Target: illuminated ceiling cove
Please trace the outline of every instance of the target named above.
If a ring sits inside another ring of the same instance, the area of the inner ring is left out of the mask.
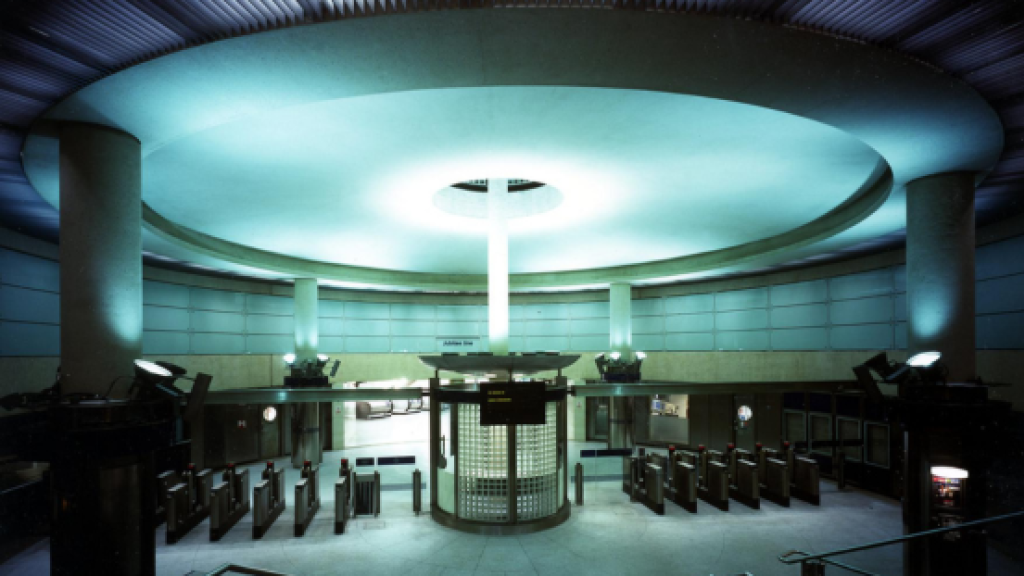
[[[511,288],[525,290],[601,285],[614,280],[648,284],[748,270],[839,251],[905,228],[903,188],[912,179],[948,170],[990,170],[1002,147],[1002,125],[989,107],[972,89],[926,66],[868,46],[753,22],[618,12],[466,11],[323,23],[240,37],[177,52],[114,74],[73,94],[36,122],[23,150],[29,180],[46,200],[57,206],[55,120],[79,120],[115,126],[142,141],[147,253],[268,279],[312,275],[342,286],[444,290],[480,290],[485,286],[487,221],[474,216],[473,193],[452,194],[451,183],[480,178],[522,178],[543,182],[510,225]],[[622,48],[647,45],[641,53]]]

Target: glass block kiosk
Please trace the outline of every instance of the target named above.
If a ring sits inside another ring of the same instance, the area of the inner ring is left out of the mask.
[[[432,518],[439,523],[466,532],[495,535],[530,533],[558,525],[569,517],[566,402],[567,386],[561,370],[575,362],[580,356],[543,355],[531,356],[450,356],[421,356],[423,362],[434,369],[466,374],[505,376],[500,381],[475,384],[442,385],[436,372],[430,387],[431,478],[430,485]],[[552,380],[513,381],[510,377],[537,373],[553,370],[559,375]]]

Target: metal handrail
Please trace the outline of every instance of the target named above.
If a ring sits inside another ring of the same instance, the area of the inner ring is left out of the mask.
[[[221,566],[206,574],[206,576],[220,576],[230,572],[254,576],[290,576],[283,573],[261,569],[249,567],[229,563]]]
[[[967,522],[953,526],[924,531],[857,546],[835,550],[819,554],[811,555],[801,551],[793,550],[781,555],[777,558],[780,562],[791,565],[798,563],[803,564],[810,561],[817,561],[834,565],[852,571],[859,571],[863,574],[871,574],[826,558],[890,545],[898,543],[981,526],[985,526],[1018,518],[1024,517],[1024,511],[999,516]],[[797,554],[803,556],[791,557]]]

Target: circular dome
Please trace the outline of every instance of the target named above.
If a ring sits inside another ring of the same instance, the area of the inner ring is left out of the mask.
[[[236,38],[177,52],[109,76],[66,99],[35,124],[24,151],[26,172],[41,195],[57,205],[55,122],[70,120],[110,124],[137,136],[143,145],[145,249],[154,254],[260,276],[303,275],[355,285],[477,291],[486,285],[486,222],[442,190],[484,175],[509,174],[542,183],[555,192],[509,224],[512,289],[596,285],[614,281],[649,282],[829,253],[903,228],[903,183],[942,170],[985,170],[997,157],[1002,136],[998,120],[974,92],[931,69],[870,47],[748,22],[612,12],[463,11],[454,13],[332,22]],[[619,46],[648,46],[641,61]],[[754,56],[769,48],[780,55],[768,63]],[[516,31],[529,26],[532,41],[524,46]],[[702,58],[678,58],[698,50]]]

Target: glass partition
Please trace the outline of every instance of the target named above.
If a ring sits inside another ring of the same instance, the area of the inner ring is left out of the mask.
[[[566,388],[548,385],[544,390],[543,410],[543,424],[481,425],[481,396],[476,384],[431,388],[432,401],[441,409],[431,420],[431,435],[436,485],[431,487],[431,495],[436,506],[432,507],[432,515],[438,522],[463,531],[490,534],[527,533],[556,525],[568,518],[570,511],[567,491]]]

